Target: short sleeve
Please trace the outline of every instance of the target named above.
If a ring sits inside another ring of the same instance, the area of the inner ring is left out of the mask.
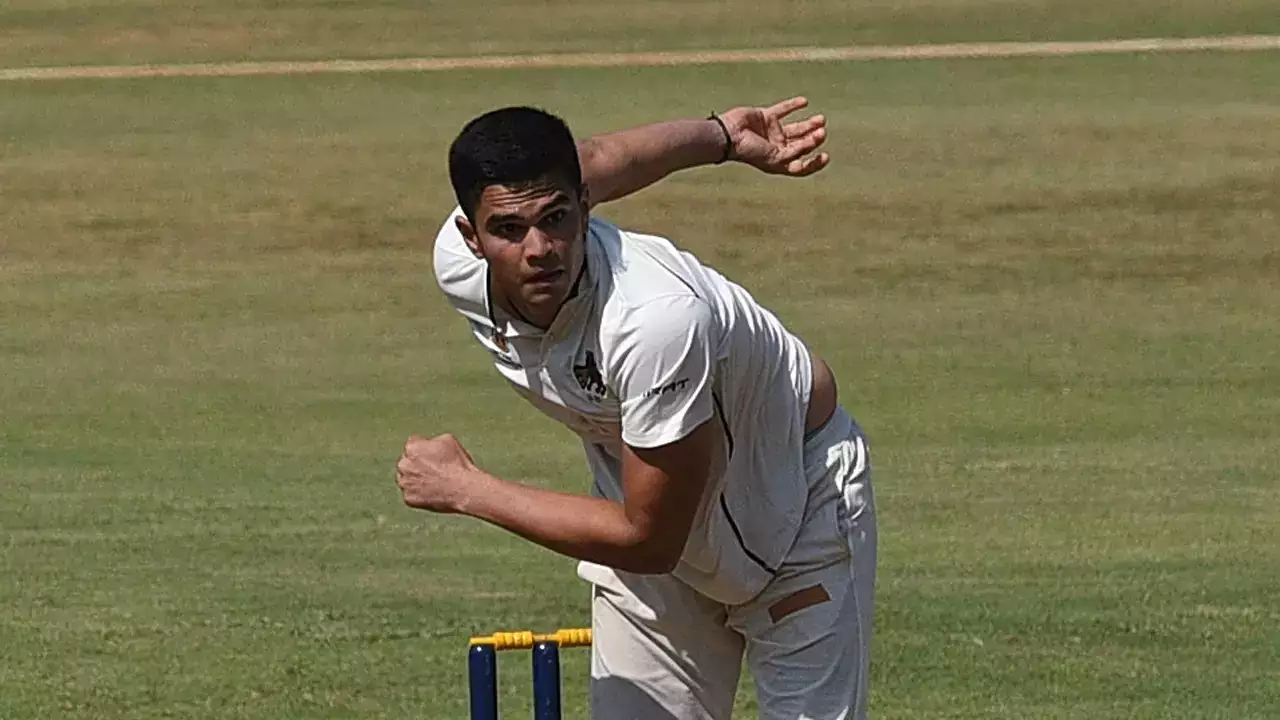
[[[437,284],[453,308],[466,317],[474,321],[487,322],[487,265],[472,254],[456,224],[456,219],[461,213],[461,209],[455,209],[440,227],[435,240],[433,255],[433,268]]]
[[[619,398],[623,442],[634,447],[649,448],[670,444],[686,436],[714,415],[714,401],[712,393],[715,350],[712,313],[706,303],[694,296],[674,295],[653,299],[632,310],[622,319],[614,348],[608,363],[609,380]]]

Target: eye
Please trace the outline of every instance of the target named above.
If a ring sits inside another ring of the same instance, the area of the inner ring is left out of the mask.
[[[568,216],[568,211],[561,208],[552,211],[543,217],[540,224],[546,226],[556,226],[563,222]]]
[[[520,224],[512,222],[505,222],[498,225],[494,229],[494,234],[506,239],[515,240],[519,240],[524,234],[524,228]]]

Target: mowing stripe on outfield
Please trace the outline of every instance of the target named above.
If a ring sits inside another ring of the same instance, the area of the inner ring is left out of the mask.
[[[1036,57],[1104,54],[1280,50],[1280,36],[1255,35],[1184,38],[1156,38],[1069,42],[990,42],[888,46],[882,45],[734,50],[676,51],[618,53],[582,53],[363,60],[263,61],[113,66],[73,66],[0,69],[0,80],[41,80],[170,77],[226,77],[331,73],[362,73],[396,71],[436,71],[466,69],[506,69],[668,66],[719,64]]]

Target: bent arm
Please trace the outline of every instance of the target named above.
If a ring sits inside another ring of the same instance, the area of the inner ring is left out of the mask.
[[[592,205],[613,201],[638,191],[680,170],[717,163],[725,155],[727,139],[717,123],[712,120],[679,119],[594,136],[579,143],[578,147],[584,182]]]
[[[635,573],[666,573],[675,567],[684,550],[717,453],[722,450],[720,430],[714,420],[712,335],[713,319],[709,305],[691,296],[663,296],[639,306],[620,322],[624,327],[606,364],[605,376],[621,400],[623,502],[569,495],[508,483],[476,470],[477,480],[465,482],[467,497],[460,501],[461,511],[502,527],[562,554]]]
[[[660,574],[672,571],[683,551],[704,489],[716,439],[714,423],[706,423],[678,442],[657,449],[625,449],[623,461],[624,503],[606,499],[561,493],[506,481],[479,470],[466,481],[466,496],[460,501],[456,511],[489,522],[554,551],[573,558],[639,574]]]

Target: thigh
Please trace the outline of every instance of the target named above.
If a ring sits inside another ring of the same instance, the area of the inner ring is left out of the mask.
[[[742,621],[749,627],[746,649],[747,663],[756,685],[761,720],[862,720],[866,715],[872,618],[870,579],[860,577],[852,556],[844,563],[796,577],[792,586],[780,589],[782,597]]]
[[[729,720],[742,664],[743,642],[741,635],[726,626],[726,610],[670,576],[627,576],[623,582],[593,585],[592,605],[593,642],[590,693],[591,717],[597,720]]]
[[[745,635],[747,664],[756,682],[761,720],[862,720],[866,715],[878,532],[866,443],[852,422],[815,448],[810,503],[795,547],[776,578],[756,600],[730,610],[730,624]]]

